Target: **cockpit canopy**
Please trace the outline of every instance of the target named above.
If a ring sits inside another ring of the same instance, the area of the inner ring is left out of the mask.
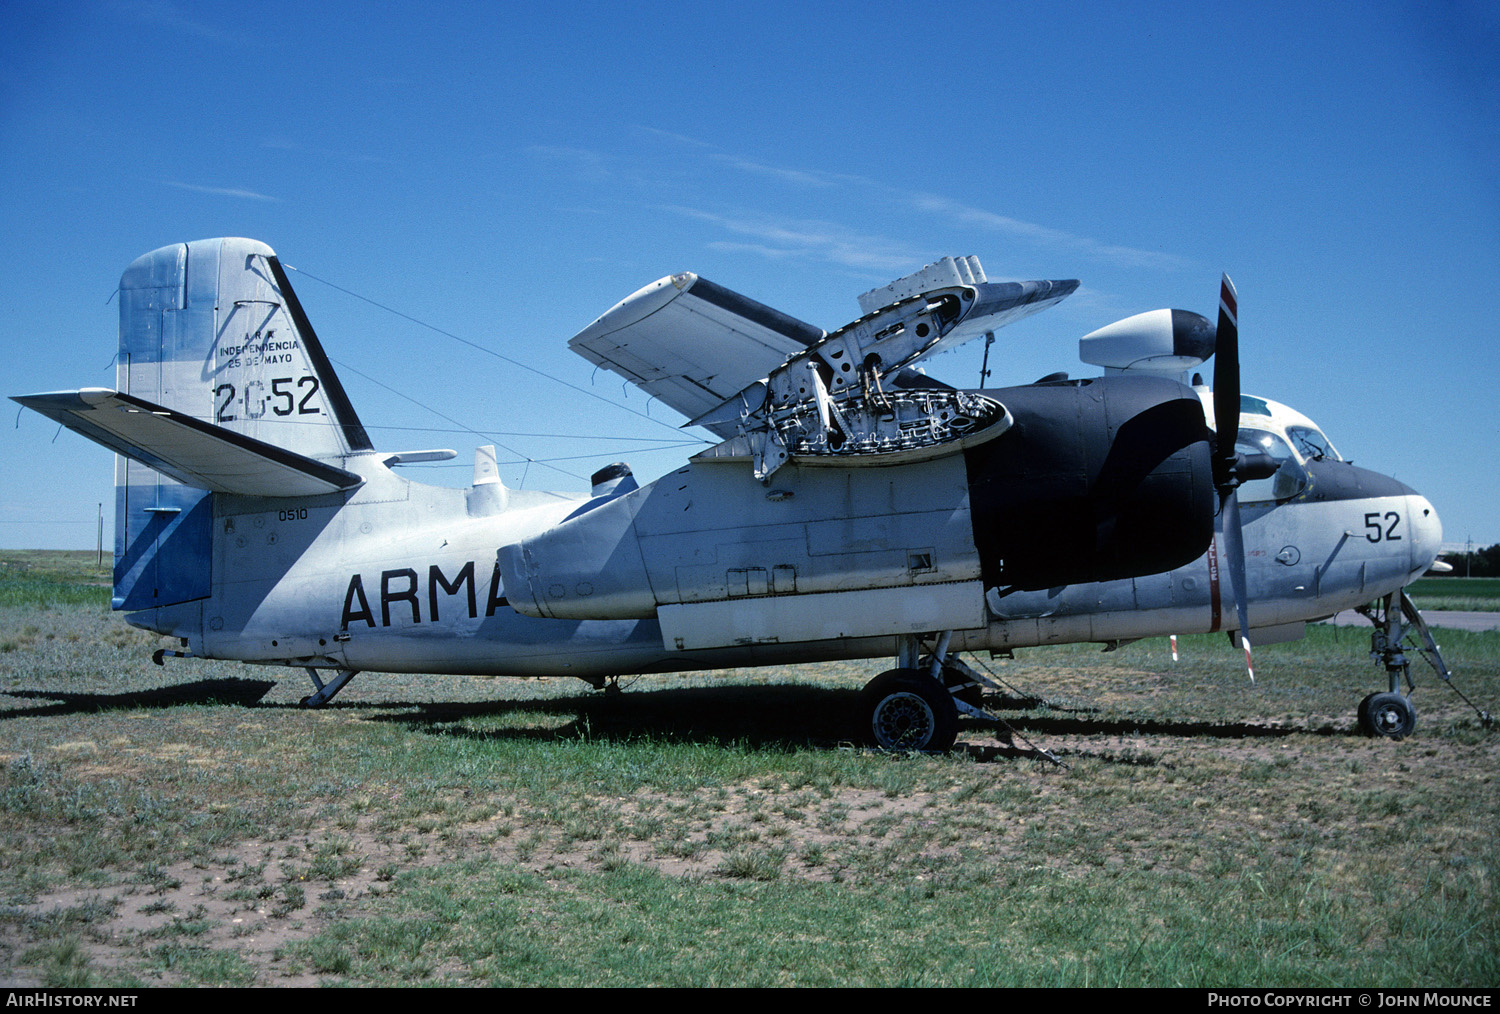
[[[1322,460],[1327,459],[1337,461],[1343,460],[1326,436],[1316,426],[1306,425],[1287,426],[1287,434],[1291,442],[1304,459]]]
[[[1240,503],[1281,502],[1294,498],[1306,490],[1310,482],[1309,473],[1305,466],[1308,461],[1343,460],[1333,445],[1314,422],[1290,407],[1269,400],[1247,395],[1241,398],[1240,428],[1235,451],[1250,454],[1267,454],[1281,465],[1271,477],[1244,482],[1238,489]]]

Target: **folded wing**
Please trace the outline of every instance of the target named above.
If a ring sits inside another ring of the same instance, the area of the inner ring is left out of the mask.
[[[706,454],[721,459],[749,458],[762,482],[791,458],[842,464],[894,463],[894,457],[948,453],[973,442],[981,432],[986,440],[1004,432],[1009,418],[1003,406],[975,392],[959,392],[940,384],[911,382],[914,364],[1055,304],[1078,288],[1078,281],[988,282],[976,257],[947,258],[859,297],[863,316],[830,334],[686,272],[662,279],[629,296],[570,341],[570,346],[590,361],[615,371],[726,441]]]
[[[594,364],[613,371],[690,419],[709,411],[824,337],[824,331],[691,273],[680,273],[653,282],[620,302],[569,341],[570,348]]]

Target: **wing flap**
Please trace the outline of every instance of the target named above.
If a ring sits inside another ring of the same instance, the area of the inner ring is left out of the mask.
[[[77,391],[18,396],[11,399],[122,455],[142,463],[187,486],[216,492],[269,497],[309,496],[353,488],[364,481],[358,475],[130,395],[106,389],[91,388]]]

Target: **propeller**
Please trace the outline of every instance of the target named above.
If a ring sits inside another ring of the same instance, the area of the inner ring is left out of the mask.
[[[1219,309],[1215,339],[1215,363],[1213,383],[1213,399],[1217,432],[1217,440],[1214,458],[1214,480],[1222,499],[1233,492],[1238,483],[1233,480],[1237,456],[1234,449],[1237,438],[1240,409],[1240,384],[1236,290],[1226,273],[1222,277]]]
[[[1236,490],[1244,480],[1270,477],[1279,464],[1267,454],[1239,454],[1235,449],[1238,437],[1240,406],[1240,381],[1237,309],[1237,293],[1227,273],[1222,278],[1215,346],[1213,398],[1217,434],[1213,462],[1214,482],[1220,496],[1220,518],[1232,592],[1235,602],[1239,635],[1251,683],[1254,679],[1251,645],[1248,636],[1248,608],[1243,533]]]

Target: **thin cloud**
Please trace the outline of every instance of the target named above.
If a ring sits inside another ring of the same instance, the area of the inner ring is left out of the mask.
[[[667,206],[666,210],[702,221],[761,242],[740,245],[740,249],[775,259],[794,257],[825,261],[856,269],[885,272],[902,270],[913,263],[920,263],[924,255],[887,238],[859,233],[835,223],[819,220],[789,220],[750,215],[729,216],[681,206]]]
[[[279,198],[240,188],[226,188],[197,185],[174,181],[164,181],[166,185],[193,192],[213,195],[272,202],[279,202]]]
[[[1161,269],[1179,269],[1188,265],[1184,259],[1169,254],[1111,244],[1048,227],[1015,219],[931,194],[912,194],[908,200],[920,211],[945,215],[961,225],[985,228],[1029,241],[1039,245],[1074,251],[1124,267],[1141,267]]]
[[[529,145],[524,148],[524,152],[531,158],[567,168],[580,177],[590,180],[600,180],[610,178],[612,174],[604,156],[596,150],[566,146],[542,145]]]
[[[708,157],[745,172],[768,176],[790,184],[805,187],[828,187],[834,185],[837,178],[818,172],[770,166],[727,154],[713,154]]]
[[[230,33],[190,16],[178,5],[162,0],[129,0],[129,2],[119,2],[112,5],[121,15],[146,24],[163,27],[201,38],[217,41],[233,41]]]
[[[706,244],[708,248],[716,251],[733,253],[740,252],[756,254],[770,260],[780,260],[792,257],[801,256],[801,251],[782,248],[775,248],[761,244],[741,243],[726,241],[716,241]]]
[[[658,128],[642,125],[636,125],[635,129],[645,133],[694,147],[705,149],[722,150],[716,145],[690,137]]]
[[[293,141],[285,137],[275,136],[261,142],[262,148],[325,159],[391,165],[397,164],[395,160],[387,157],[372,154],[312,146]]]
[[[802,188],[825,188],[842,185],[876,191],[884,198],[899,201],[925,213],[943,216],[961,226],[999,232],[1041,247],[1063,250],[1123,267],[1177,270],[1190,266],[1189,262],[1174,255],[1116,244],[1017,219],[938,195],[895,188],[864,176],[775,166],[717,150],[706,156],[716,162],[744,172],[771,178]],[[717,147],[692,138],[653,128],[640,129],[683,144],[712,149]],[[890,263],[883,255],[876,253],[873,260],[882,265]],[[787,253],[779,248],[767,248],[778,255]],[[842,263],[848,263],[841,258],[832,258]]]

